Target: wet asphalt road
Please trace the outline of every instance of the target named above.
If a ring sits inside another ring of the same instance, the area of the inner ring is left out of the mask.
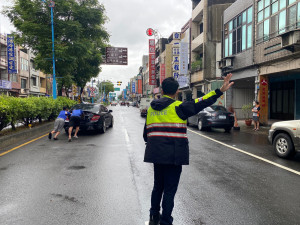
[[[152,165],[143,163],[144,145],[142,133],[145,120],[139,116],[138,108],[116,106],[112,107],[115,123],[114,127],[107,130],[106,134],[79,134],[79,139],[68,144],[66,134],[61,135],[58,141],[49,141],[46,137],[0,157],[0,224],[37,225],[51,224],[110,225],[144,225],[148,215],[153,178]],[[239,132],[224,133],[221,129],[210,132],[200,132],[195,128],[188,128],[193,131],[188,133],[190,144],[190,166],[184,166],[178,192],[176,196],[173,216],[175,225],[226,224],[289,224],[300,224],[300,176],[222,145],[197,134],[199,133],[300,172],[300,156],[298,155],[292,160],[279,159],[273,152],[264,135]]]

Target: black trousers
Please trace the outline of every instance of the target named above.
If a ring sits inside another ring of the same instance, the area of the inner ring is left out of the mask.
[[[178,186],[182,169],[182,165],[172,165],[154,164],[154,186],[152,191],[150,215],[159,215],[160,209],[160,204],[162,199],[162,215],[160,223],[166,225],[171,225],[173,221],[171,214],[174,207],[174,199]]]

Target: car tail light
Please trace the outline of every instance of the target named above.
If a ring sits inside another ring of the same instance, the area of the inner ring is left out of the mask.
[[[93,117],[91,119],[92,122],[98,121],[100,119],[100,115],[93,115]]]

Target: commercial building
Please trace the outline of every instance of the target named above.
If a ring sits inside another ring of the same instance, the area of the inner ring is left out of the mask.
[[[218,61],[218,67],[222,70],[222,74],[225,75],[229,73],[233,74],[232,80],[236,83],[231,89],[226,92],[226,106],[231,106],[235,109],[237,117],[241,119],[245,117],[245,116],[241,109],[244,104],[252,104],[253,100],[257,98],[257,91],[255,83],[258,83],[258,67],[254,61],[254,55],[255,51],[254,38],[255,23],[254,14],[254,0],[238,0],[224,11],[223,26],[222,58],[222,59]]]
[[[260,0],[255,3],[256,32],[255,33],[255,61],[259,66],[259,99],[261,107],[261,122],[266,123],[269,119],[284,120],[300,119],[300,45],[300,2],[295,0]]]
[[[211,90],[214,87],[218,87],[220,82],[216,81],[212,82],[222,75],[217,73],[216,67],[218,58],[221,58],[222,25],[222,17],[224,10],[230,6],[236,0],[192,0],[192,12],[191,35],[191,82],[193,93],[193,98],[199,97]]]
[[[21,87],[18,73],[12,74],[8,74],[8,70],[7,49],[7,36],[3,34],[0,34],[0,94],[4,94],[10,96],[19,96],[19,92]],[[16,48],[15,52],[15,56],[18,60],[18,48]],[[17,59],[16,61],[16,65],[15,65],[18,69],[18,61]]]
[[[299,67],[300,61],[300,5],[299,1],[293,0],[261,0],[257,1],[253,0],[238,0],[224,12],[223,35],[223,45],[222,58],[218,63],[224,75],[232,71],[235,84],[232,90],[228,91],[226,96],[228,106],[231,105],[236,109],[238,118],[244,118],[241,109],[243,104],[251,104],[254,99],[259,100],[261,109],[260,114],[260,122],[266,124],[270,120],[287,120],[300,118],[300,71]]]
[[[28,51],[29,63],[29,69],[30,79],[30,83],[29,88],[30,86],[29,93],[32,96],[39,96],[40,92],[40,79],[39,77],[40,71],[36,70],[34,62],[34,58],[35,58],[32,52],[33,51]]]

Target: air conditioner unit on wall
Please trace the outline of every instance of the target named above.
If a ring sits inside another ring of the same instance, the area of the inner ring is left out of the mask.
[[[292,30],[292,31],[285,33],[281,35],[282,38],[281,43],[281,47],[290,51],[294,52],[300,45],[300,30]]]
[[[218,61],[219,65],[219,69],[232,68],[233,66],[233,61],[234,57],[228,57],[224,58],[220,61]]]

